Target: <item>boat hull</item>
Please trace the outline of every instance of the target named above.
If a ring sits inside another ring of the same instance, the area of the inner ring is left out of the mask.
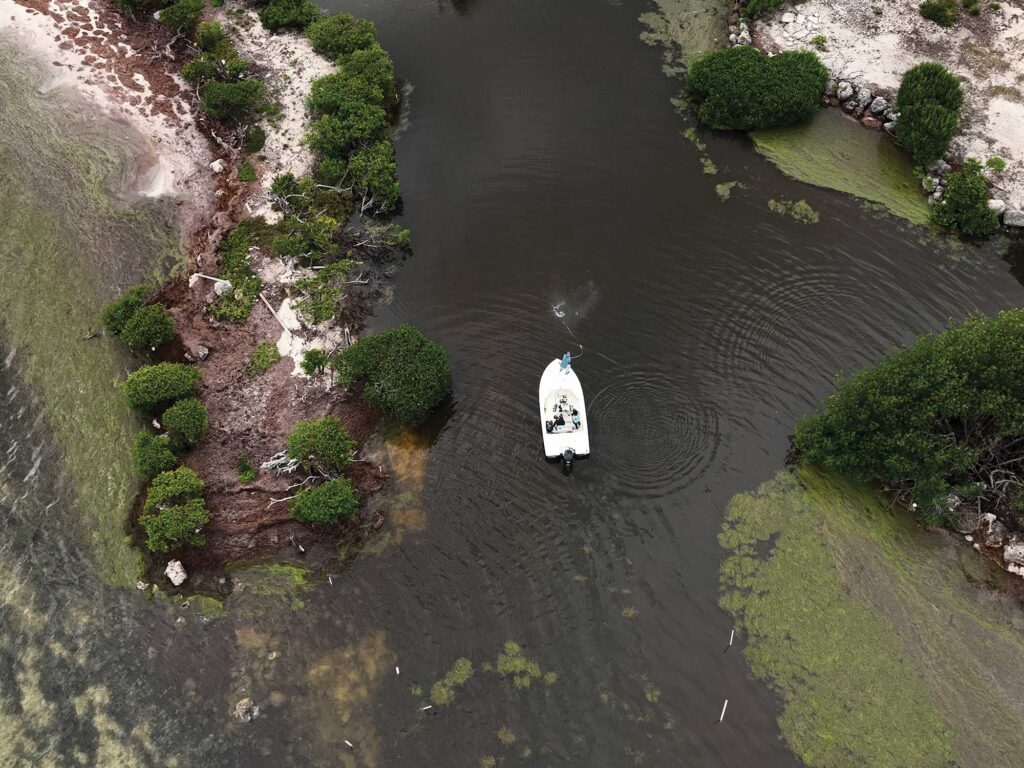
[[[581,384],[571,365],[562,370],[559,359],[555,359],[544,369],[539,386],[539,402],[542,434],[546,459],[561,459],[567,451],[571,451],[570,457],[586,457],[590,454],[589,425],[585,409],[585,402]],[[573,410],[580,421],[578,425],[574,424]]]

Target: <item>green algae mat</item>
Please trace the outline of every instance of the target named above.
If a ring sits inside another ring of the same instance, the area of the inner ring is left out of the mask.
[[[850,194],[865,200],[880,204],[894,214],[921,225],[928,222],[928,208],[909,159],[887,135],[861,127],[836,109],[822,109],[814,119],[804,124],[792,127],[750,132],[755,148],[787,175],[799,181]]]
[[[1024,612],[1013,600],[987,583],[1007,577],[945,533],[924,531],[897,510],[891,512],[876,493],[803,469],[796,475],[785,472],[731,502],[719,541],[728,553],[721,569],[722,606],[737,618],[737,626],[747,637],[746,655],[753,673],[779,693],[784,704],[779,727],[792,750],[810,767],[836,768],[859,765],[916,768],[1017,764],[1024,745],[1024,696],[1017,681],[1024,678]]]

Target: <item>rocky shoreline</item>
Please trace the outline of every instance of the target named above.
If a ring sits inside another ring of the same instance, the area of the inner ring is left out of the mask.
[[[881,87],[864,79],[855,79],[833,69],[822,98],[822,106],[838,108],[866,129],[884,132],[895,141],[895,130],[899,117],[895,102],[896,88]],[[753,45],[770,56],[783,49],[767,30],[767,22],[749,21],[746,16],[747,0],[740,0],[730,5],[727,18],[728,46]],[[827,46],[827,40],[821,33],[823,27],[819,14],[785,10],[775,14],[772,20],[783,28],[784,41],[792,46],[819,50]],[[946,175],[962,166],[967,154],[951,149],[944,159],[935,162],[925,169],[927,175],[922,180],[922,191],[930,207],[942,200],[946,189]],[[1000,190],[995,184],[995,173],[990,169],[985,169],[991,185],[989,205],[1008,231],[1024,232],[1024,205],[1017,208],[1011,195],[1000,196]],[[1003,197],[1011,197],[1010,204]]]

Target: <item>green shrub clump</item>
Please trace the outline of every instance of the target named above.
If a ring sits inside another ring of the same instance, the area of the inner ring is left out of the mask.
[[[154,365],[145,366],[130,374],[124,383],[123,390],[128,405],[135,410],[147,414],[157,413],[179,400],[192,396],[200,376],[200,371],[195,366],[183,364],[165,362]]]
[[[380,107],[358,100],[351,100],[343,104],[337,112],[321,117],[312,127],[303,139],[312,151],[319,155],[330,158],[345,158],[362,143],[388,137],[390,125],[386,112]]]
[[[238,180],[242,182],[247,183],[256,181],[257,177],[255,169],[251,161],[247,159],[240,164],[237,172]]]
[[[149,487],[143,509],[144,513],[152,513],[166,507],[181,504],[191,499],[201,498],[204,488],[204,483],[193,470],[187,467],[178,467],[177,469],[158,474],[152,481]]]
[[[283,28],[294,28],[302,30],[321,17],[320,9],[308,0],[272,0],[258,12],[261,22],[265,28],[272,31]]]
[[[924,18],[946,28],[951,27],[955,24],[959,14],[959,9],[957,3],[953,0],[925,0],[919,7],[920,15]]]
[[[363,398],[369,403],[380,408],[404,424],[417,425],[451,392],[451,375],[446,353],[441,346],[425,337],[419,330],[406,323],[396,328],[363,338],[334,358],[334,365],[342,381],[348,383],[357,380],[365,380]]]
[[[154,350],[173,339],[175,330],[175,320],[159,303],[142,307],[135,311],[121,331],[121,339],[132,348]]]
[[[982,172],[982,166],[976,160],[968,159],[960,171],[948,174],[946,191],[942,200],[933,206],[930,212],[931,218],[941,226],[956,230],[969,237],[982,237],[993,233],[999,229],[999,220],[997,214],[989,206],[988,183]]]
[[[368,48],[377,43],[377,34],[373,23],[364,19],[357,19],[346,13],[339,13],[333,15],[321,17],[308,26],[306,33],[315,51],[333,60],[353,53],[357,50]]]
[[[961,83],[942,65],[932,62],[924,62],[908,70],[903,76],[897,98],[900,116],[896,126],[896,135],[901,144],[910,152],[915,163],[919,165],[927,165],[941,158],[945,153],[950,139],[958,128],[957,110],[962,106],[964,98]]]
[[[307,473],[315,470],[327,475],[338,475],[350,464],[356,444],[339,420],[332,416],[325,416],[317,420],[299,421],[287,439],[287,455],[292,459],[299,460]]]
[[[248,317],[253,303],[262,289],[262,282],[251,268],[249,261],[249,249],[254,245],[248,227],[240,225],[223,238],[218,246],[218,260],[221,270],[220,277],[231,282],[232,290],[216,298],[209,306],[209,311],[215,318],[236,323],[244,323]]]
[[[208,52],[217,52],[221,47],[227,43],[227,37],[222,28],[219,22],[213,21],[199,23],[194,36],[196,45],[201,51]]]
[[[144,514],[139,521],[146,533],[146,547],[153,552],[164,553],[170,550],[185,547],[197,547],[205,544],[205,537],[198,531],[210,520],[204,502],[200,499],[192,499],[181,504],[168,507],[156,514]]]
[[[154,286],[144,284],[127,289],[101,310],[100,319],[103,326],[111,333],[119,335],[136,311],[146,306],[148,297],[154,292]]]
[[[784,0],[751,0],[747,4],[745,11],[747,16],[752,19],[772,12],[783,5]]]
[[[173,470],[178,464],[178,460],[171,448],[169,438],[154,435],[147,430],[143,429],[136,433],[133,444],[133,460],[135,468],[139,475],[148,480],[163,472]]]
[[[277,362],[282,358],[275,343],[269,342],[261,342],[254,350],[246,367],[246,370],[249,375],[256,376],[261,375],[267,371]]]
[[[300,365],[303,371],[306,375],[311,377],[324,372],[330,360],[328,353],[324,349],[315,348],[304,351],[302,360]]]
[[[210,80],[201,84],[199,92],[203,108],[212,119],[233,123],[239,123],[256,118],[266,108],[266,88],[262,82],[254,78],[248,78],[229,82]]]
[[[169,434],[172,446],[181,449],[198,444],[205,436],[208,424],[208,416],[206,407],[197,398],[191,397],[179,401],[165,410],[161,418],[161,422]]]
[[[989,472],[997,467],[1019,474],[1022,468],[1017,448],[1024,436],[1024,320],[1024,309],[1004,311],[994,318],[973,317],[937,335],[926,335],[908,348],[900,348],[878,364],[838,382],[836,393],[825,400],[820,412],[799,422],[794,441],[803,462],[820,464],[863,481],[876,481],[910,490],[922,519],[929,523],[943,522],[945,497],[959,488],[989,482]]]
[[[329,524],[352,516],[358,507],[359,501],[348,478],[336,478],[314,487],[300,491],[290,505],[289,512],[292,517],[301,522],[313,524]]]
[[[689,70],[688,89],[701,102],[698,112],[701,122],[714,127],[742,130],[750,130],[786,126],[809,118],[817,112],[828,72],[815,53],[808,51],[787,51],[771,58],[752,46],[737,46],[707,53],[696,60]]]
[[[194,29],[205,6],[205,0],[179,0],[179,1],[161,10],[159,17],[160,22],[178,31],[189,33]]]
[[[247,484],[253,482],[256,478],[258,473],[249,457],[240,457],[237,464],[238,470],[238,482],[241,484]]]

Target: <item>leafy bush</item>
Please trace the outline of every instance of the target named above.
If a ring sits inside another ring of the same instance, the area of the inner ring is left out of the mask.
[[[946,28],[953,26],[959,14],[959,10],[954,0],[925,0],[919,7],[920,15],[924,18]]]
[[[200,87],[200,96],[203,108],[212,119],[230,122],[241,122],[254,118],[265,108],[266,90],[262,81],[252,78],[230,82],[206,81]]]
[[[986,166],[996,172],[1002,172],[1006,167],[1006,161],[1002,158],[997,156],[993,156],[986,161]]]
[[[299,460],[307,472],[316,469],[325,474],[334,475],[339,474],[349,465],[356,443],[349,435],[339,420],[332,416],[325,416],[317,420],[299,421],[287,439],[287,453],[290,458]]]
[[[243,323],[248,318],[252,305],[262,289],[262,282],[249,265],[249,249],[254,245],[249,230],[246,226],[239,226],[226,235],[218,245],[218,261],[221,268],[221,277],[231,282],[233,290],[217,298],[209,305],[209,311],[215,318],[236,323]]]
[[[148,296],[153,293],[154,289],[151,285],[144,284],[127,289],[101,310],[100,321],[109,332],[116,334],[120,334],[127,323],[137,310],[146,305]]]
[[[737,46],[706,53],[693,63],[689,71],[688,88],[701,102],[698,113],[702,123],[716,127],[746,130],[786,126],[813,116],[819,108],[821,95],[829,74],[814,52],[806,51],[788,51],[770,58],[752,46]]]
[[[340,13],[322,17],[308,26],[306,33],[315,51],[329,58],[333,59],[350,54],[357,50],[372,47],[377,41],[377,35],[373,23],[364,19],[357,19],[346,13]]]
[[[321,117],[304,137],[305,142],[313,152],[326,157],[345,158],[359,143],[387,137],[390,127],[387,115],[382,108],[362,101],[353,99],[341,105],[335,113]]]
[[[447,356],[442,348],[411,325],[403,324],[397,328],[365,337],[335,357],[334,365],[342,381],[365,380],[364,399],[371,404],[381,408],[404,424],[418,425],[451,391],[451,377]]]
[[[199,24],[196,30],[195,37],[196,46],[201,50],[205,52],[214,52],[227,42],[227,37],[218,21],[207,21]]]
[[[372,208],[383,213],[393,212],[399,205],[400,193],[394,147],[389,139],[375,142],[358,150],[348,158],[348,178],[354,190],[373,202]]]
[[[171,444],[176,448],[180,449],[198,444],[204,438],[208,424],[207,408],[197,398],[187,398],[177,402],[164,411],[161,421],[170,436]]]
[[[283,258],[298,258],[304,266],[318,264],[336,255],[340,246],[333,240],[339,225],[338,221],[328,216],[317,216],[304,220],[292,216],[281,221],[276,229],[281,233],[273,237],[271,246],[275,253]]]
[[[202,499],[192,499],[182,504],[169,507],[154,515],[149,514],[141,516],[140,523],[147,534],[146,545],[150,551],[161,553],[181,547],[197,547],[205,544],[205,537],[197,531],[210,520]]]
[[[838,382],[836,393],[824,401],[820,412],[799,422],[794,439],[802,461],[821,464],[864,481],[877,481],[909,488],[924,520],[937,523],[943,514],[938,504],[956,487],[989,481],[989,472],[1001,464],[1003,469],[1020,474],[1019,444],[1024,436],[1024,316],[1024,310],[1008,310],[991,319],[975,317],[951,326],[945,333],[924,336],[908,348],[899,348],[878,364]]]
[[[121,337],[124,342],[135,349],[155,349],[172,340],[175,332],[175,320],[160,304],[142,306],[134,312],[121,331]]]
[[[906,71],[901,80],[901,84],[897,94],[897,104],[900,109],[928,102],[933,102],[953,111],[959,110],[965,100],[961,82],[942,65],[934,62],[923,62]]]
[[[261,375],[266,372],[277,362],[282,358],[275,343],[269,342],[262,342],[254,349],[246,368],[248,374],[254,376]]]
[[[189,500],[201,497],[204,489],[204,483],[193,470],[187,467],[178,467],[177,469],[160,473],[154,478],[149,487],[143,509],[144,513],[150,513],[165,507],[184,503]]]
[[[339,58],[337,62],[343,76],[348,83],[351,93],[356,97],[389,108],[395,106],[398,100],[392,60],[388,53],[377,43],[372,46],[358,49],[347,55]]]
[[[292,517],[301,522],[313,524],[329,524],[352,516],[358,507],[359,501],[348,478],[336,478],[314,487],[300,491],[290,505],[289,512]]]
[[[325,350],[317,348],[304,350],[301,368],[307,376],[313,376],[324,372],[328,363],[330,362],[330,358],[328,354]]]
[[[746,7],[746,15],[752,19],[772,12],[783,5],[784,0],[750,0]]]
[[[176,401],[193,395],[196,384],[200,377],[200,372],[196,366],[165,362],[154,365],[144,366],[128,376],[123,386],[124,395],[129,406],[135,410],[149,414],[160,412]]]
[[[135,435],[133,446],[133,460],[135,468],[139,475],[148,480],[161,473],[173,470],[178,464],[177,458],[171,449],[168,438],[154,435],[144,428]]]
[[[239,165],[237,176],[239,181],[247,183],[256,181],[256,172],[254,167],[250,160],[246,159]]]
[[[295,289],[302,294],[300,299],[295,302],[294,306],[308,324],[319,324],[329,321],[334,317],[343,293],[343,280],[353,266],[353,262],[346,260],[338,260],[317,271],[315,276],[296,280],[294,284]]]
[[[933,102],[927,102],[901,108],[900,117],[896,125],[896,135],[900,143],[910,152],[915,164],[925,166],[942,158],[946,151],[950,139],[956,131],[958,124],[956,113],[945,107]]]
[[[272,0],[258,12],[261,22],[265,28],[271,31],[287,27],[299,29],[304,29],[321,17],[320,9],[308,0]]]
[[[194,29],[205,6],[205,0],[179,0],[179,1],[161,10],[159,18],[160,22],[178,31],[189,33]]]
[[[946,191],[942,200],[931,208],[930,214],[933,220],[941,226],[954,229],[969,237],[979,237],[991,234],[999,229],[999,217],[988,205],[988,183],[982,172],[982,166],[976,160],[968,159],[960,171],[948,174]]]
[[[238,460],[238,482],[241,484],[248,484],[255,480],[258,474],[257,470],[253,465],[251,459],[247,457],[240,457]]]
[[[243,144],[243,149],[249,153],[255,153],[260,151],[265,145],[267,136],[265,130],[259,125],[251,125],[246,128]]]

